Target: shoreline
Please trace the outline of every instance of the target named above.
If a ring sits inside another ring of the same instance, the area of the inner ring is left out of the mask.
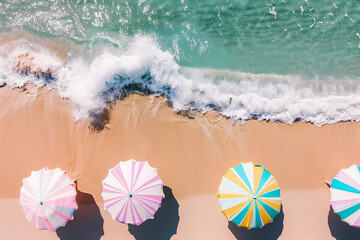
[[[78,178],[78,190],[92,195],[98,207],[102,210],[101,183],[109,169],[119,162],[133,158],[140,161],[147,160],[151,166],[156,167],[164,184],[170,188],[179,204],[179,225],[174,239],[190,239],[195,236],[211,239],[234,239],[233,235],[227,226],[227,221],[220,211],[217,201],[217,187],[227,170],[241,162],[251,161],[265,166],[274,176],[280,185],[284,214],[283,227],[280,239],[331,239],[328,221],[330,192],[323,180],[330,180],[340,170],[358,162],[360,137],[360,123],[339,123],[318,127],[309,123],[296,122],[292,125],[254,120],[248,120],[245,125],[234,123],[215,112],[202,115],[196,115],[194,119],[182,116],[171,109],[162,97],[131,95],[114,103],[109,114],[109,121],[104,129],[98,132],[91,130],[89,121],[75,121],[72,115],[73,106],[69,101],[60,98],[55,91],[49,91],[45,88],[10,89],[7,86],[0,88],[0,169],[1,203],[18,198],[21,185],[21,179],[29,176],[31,171],[45,167],[52,168],[59,167],[67,172],[71,178]],[[107,212],[101,211],[104,221],[105,239],[109,239],[116,234],[133,239],[126,226],[113,221]],[[17,234],[8,226],[15,223],[11,222],[1,224],[0,235]],[[49,239],[50,235],[36,232],[28,225],[23,234],[34,234],[41,239]],[[17,219],[23,224],[28,224],[21,211],[17,211]],[[8,210],[0,205],[0,213],[4,214],[18,205],[14,202]]]

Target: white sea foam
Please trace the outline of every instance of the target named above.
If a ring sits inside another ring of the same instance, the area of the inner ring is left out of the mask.
[[[61,68],[63,65],[61,61],[51,55],[49,51],[36,45],[30,46],[29,42],[25,41],[17,41],[17,47],[10,51],[4,47],[0,48],[0,85],[7,84],[11,88],[23,87],[26,84],[30,83],[35,85],[39,87],[46,85],[48,79],[46,77],[46,73],[54,72]],[[44,73],[44,77],[40,77],[39,73]]]
[[[40,87],[46,85],[57,90],[60,96],[68,99],[77,107],[74,115],[76,119],[90,119],[99,114],[106,108],[108,103],[126,95],[128,92],[135,91],[165,96],[175,111],[190,110],[204,112],[214,109],[235,121],[243,122],[248,119],[278,121],[290,124],[299,120],[313,123],[318,126],[343,121],[360,121],[360,98],[359,79],[303,79],[298,76],[290,76],[244,73],[225,70],[182,68],[178,65],[170,53],[161,50],[154,39],[148,36],[137,35],[120,52],[105,48],[97,55],[90,58],[82,56],[72,56],[65,62],[55,57],[48,51],[36,45],[20,42],[17,48],[10,51],[0,50],[0,85],[7,84],[10,88],[21,87],[30,82]],[[18,56],[25,56],[19,60]]]

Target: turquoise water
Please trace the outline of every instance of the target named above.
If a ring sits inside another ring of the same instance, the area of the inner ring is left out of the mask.
[[[112,76],[107,75],[97,91],[93,90],[92,95],[106,95],[106,102],[117,98],[109,95],[109,80],[113,88],[124,88],[126,82],[145,84],[141,77],[147,74],[152,78],[150,93],[163,95],[172,100],[175,110],[190,110],[195,109],[203,112],[213,108],[236,120],[245,120],[250,118],[263,119],[291,123],[296,120],[310,121],[319,125],[347,120],[360,121],[360,105],[358,101],[360,68],[360,3],[356,1],[309,1],[222,0],[194,1],[187,0],[171,1],[148,0],[130,1],[100,0],[0,0],[0,32],[9,33],[15,29],[21,29],[44,38],[57,39],[64,38],[76,45],[83,46],[90,54],[81,56],[83,63],[89,65],[105,52],[116,53],[117,58],[112,61],[126,62],[125,55],[133,55],[139,58],[144,65],[137,65],[141,76],[125,73],[130,70],[112,68]],[[68,50],[69,59],[64,68],[71,66],[71,60],[80,57]],[[146,56],[147,48],[139,45],[143,40],[153,56],[143,59],[141,50]],[[97,46],[101,46],[95,55],[93,51]],[[62,94],[72,100],[71,94]],[[196,92],[196,97],[191,97],[191,92]],[[139,48],[135,54],[133,47]],[[97,98],[93,101],[105,101]],[[97,107],[104,108],[102,103]],[[2,80],[10,85],[10,81]],[[163,89],[171,89],[168,93]]]
[[[183,66],[215,68],[219,70],[223,68],[255,73],[300,74],[307,76],[359,76],[360,52],[360,37],[359,33],[360,5],[359,1],[266,1],[220,1],[216,0],[184,1],[128,1],[102,0],[92,1],[58,0],[32,0],[26,1],[2,0],[0,19],[0,30],[5,31],[15,28],[22,28],[46,36],[64,36],[79,41],[88,41],[97,35],[111,35],[117,33],[133,35],[139,32],[151,34],[158,38],[162,49],[171,51],[177,58],[178,63]]]

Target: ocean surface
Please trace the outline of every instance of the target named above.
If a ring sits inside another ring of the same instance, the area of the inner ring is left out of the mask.
[[[311,122],[318,126],[343,121],[360,121],[360,1],[288,0],[236,0],[173,0],[143,0],[133,1],[111,0],[0,0],[0,84],[15,88],[31,83],[41,87],[46,86],[57,90],[60,96],[72,102],[76,109],[74,113],[75,120],[95,118],[103,112],[111,102],[125,97],[132,92],[164,96],[175,111],[204,112],[215,109],[225,116],[242,123],[249,119],[276,121],[291,124],[296,121]]]

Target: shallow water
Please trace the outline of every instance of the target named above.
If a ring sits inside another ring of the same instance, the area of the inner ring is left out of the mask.
[[[360,75],[360,45],[359,14],[360,4],[356,1],[214,1],[128,1],[100,0],[91,1],[59,0],[26,0],[22,1],[2,0],[0,4],[0,37],[2,41],[0,64],[0,84],[7,84],[11,87],[20,87],[30,82],[40,86],[47,85],[58,90],[60,95],[71,100],[77,108],[75,119],[85,119],[101,113],[109,102],[135,91],[165,96],[176,111],[193,110],[204,112],[214,108],[234,120],[258,119],[291,123],[298,120],[312,122],[318,125],[343,121],[360,121],[359,79]],[[18,57],[28,53],[34,57],[33,61],[28,58],[21,60],[22,69],[13,66],[19,65]],[[7,40],[13,38],[11,45]],[[43,73],[38,75],[39,68]]]

